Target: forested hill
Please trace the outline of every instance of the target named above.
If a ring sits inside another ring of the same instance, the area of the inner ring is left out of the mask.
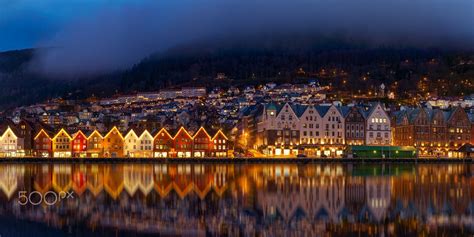
[[[346,80],[358,80],[363,73],[372,72],[372,78],[360,87],[368,87],[382,83],[390,84],[398,81],[402,84],[414,88],[413,80],[418,76],[431,75],[442,77],[451,77],[451,80],[473,80],[474,71],[472,65],[459,67],[459,62],[473,60],[473,54],[469,52],[451,52],[432,49],[419,49],[399,47],[379,47],[375,48],[347,43],[335,40],[303,41],[284,40],[280,42],[269,44],[225,44],[218,46],[207,44],[179,47],[163,53],[153,54],[127,70],[103,75],[72,80],[64,79],[53,79],[30,72],[29,64],[35,53],[34,49],[4,52],[0,54],[0,109],[39,102],[49,98],[60,96],[67,98],[85,98],[93,94],[100,97],[109,96],[119,93],[156,90],[161,88],[184,85],[221,86],[232,85],[255,84],[268,81],[281,82],[294,82],[296,78],[316,78],[322,69],[343,71],[348,73]],[[460,87],[449,91],[449,93],[472,93],[471,88]],[[215,81],[216,73],[225,73],[229,80]],[[336,74],[332,82],[336,85],[339,81]],[[429,66],[428,62],[435,62],[435,66]]]

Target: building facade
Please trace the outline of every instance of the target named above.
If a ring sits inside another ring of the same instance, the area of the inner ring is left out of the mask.
[[[387,146],[391,145],[391,129],[390,118],[383,108],[381,104],[377,103],[370,108],[367,115],[366,122],[366,145]]]

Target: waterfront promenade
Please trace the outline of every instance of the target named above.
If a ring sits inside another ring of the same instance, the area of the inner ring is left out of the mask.
[[[256,158],[252,157],[246,158],[45,158],[24,157],[20,158],[1,158],[0,162],[5,163],[298,163],[302,164],[311,163],[419,163],[472,163],[473,159],[471,158],[306,158]]]

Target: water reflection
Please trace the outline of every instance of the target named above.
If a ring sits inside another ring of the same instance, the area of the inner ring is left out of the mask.
[[[82,164],[28,165],[2,164],[0,168],[0,214],[2,218],[13,219],[18,223],[38,223],[49,228],[73,233],[85,229],[92,233],[101,232],[102,236],[128,233],[133,235],[158,233],[168,235],[258,235],[267,236],[364,235],[439,235],[472,236],[474,229],[474,180],[472,176],[474,165],[456,164],[390,165],[330,164],[293,165],[289,164],[255,165],[175,164]],[[62,192],[74,191],[75,199],[62,200],[51,207],[43,203],[37,206],[30,205],[20,206],[18,192],[23,190],[28,192],[37,191],[43,194],[49,191]]]

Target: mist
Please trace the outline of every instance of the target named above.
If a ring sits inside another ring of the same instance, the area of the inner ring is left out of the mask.
[[[474,0],[417,0],[380,1],[362,0],[354,1],[332,0],[229,0],[225,1],[209,0],[145,1],[105,7],[88,16],[72,20],[51,38],[37,43],[37,47],[49,48],[38,52],[32,63],[32,69],[48,76],[67,79],[101,74],[129,68],[152,53],[165,51],[176,46],[208,41],[212,42],[215,38],[243,39],[250,35],[264,34],[277,36],[284,34],[300,37],[306,34],[332,35],[336,34],[374,46],[383,45],[391,45],[417,47],[435,47],[473,50],[474,46]]]

